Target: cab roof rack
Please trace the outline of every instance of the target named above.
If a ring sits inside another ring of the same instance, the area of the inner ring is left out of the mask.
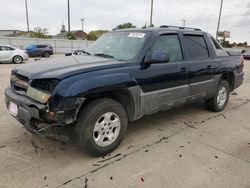
[[[188,30],[201,31],[203,31],[201,29],[197,28],[186,27],[176,26],[162,25],[161,24],[160,28],[168,28],[181,29],[186,30],[184,29]]]

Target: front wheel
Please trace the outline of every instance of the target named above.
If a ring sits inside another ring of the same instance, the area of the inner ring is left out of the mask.
[[[49,52],[44,52],[43,57],[47,58],[51,55],[50,54]]]
[[[22,63],[23,60],[21,56],[17,55],[13,57],[13,63],[18,64]]]
[[[75,131],[77,139],[78,144],[81,148],[85,150],[90,154],[94,156],[103,156],[109,153],[119,146],[126,132],[128,122],[126,113],[124,108],[121,104],[116,101],[106,98],[98,99],[89,103],[79,114],[78,119],[75,126]]]
[[[223,111],[226,106],[228,102],[230,93],[229,85],[227,81],[226,80],[222,80],[219,84],[216,91],[215,96],[214,94],[213,98],[206,100],[206,104],[207,108],[213,111],[218,112]]]

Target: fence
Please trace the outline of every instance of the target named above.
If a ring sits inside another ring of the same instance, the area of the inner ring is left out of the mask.
[[[71,52],[75,49],[85,49],[93,43],[93,41],[83,40],[76,40],[58,39],[48,39],[32,38],[28,38],[10,37],[0,37],[0,44],[5,45],[9,45],[17,47],[22,47],[26,45],[33,44],[49,44],[53,47],[54,53],[60,53]]]

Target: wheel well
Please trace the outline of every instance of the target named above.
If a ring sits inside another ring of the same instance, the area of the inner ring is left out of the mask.
[[[234,84],[235,80],[234,77],[234,73],[232,72],[228,73],[224,73],[221,78],[223,80],[224,80],[228,81],[230,90],[231,91],[235,90],[234,89]]]
[[[135,111],[134,106],[134,102],[131,95],[128,90],[123,89],[121,90],[109,91],[95,94],[91,94],[86,96],[86,99],[82,106],[84,107],[87,104],[92,101],[99,98],[109,98],[114,100],[118,102],[124,107],[128,117],[128,120],[132,120],[134,117]]]

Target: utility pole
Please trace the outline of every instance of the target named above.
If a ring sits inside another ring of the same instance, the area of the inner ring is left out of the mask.
[[[186,25],[187,20],[185,19],[182,20],[183,24],[183,27],[187,26]]]
[[[151,0],[151,7],[150,20],[150,27],[153,27],[153,0]]]
[[[67,0],[68,4],[68,32],[70,32],[71,31],[70,26],[70,4],[69,0]]]
[[[86,18],[80,18],[80,19],[82,23],[82,31],[84,31],[84,22]]]
[[[28,33],[30,31],[29,26],[29,20],[28,11],[27,0],[25,0],[26,16],[27,28]]]
[[[82,39],[83,41],[83,37],[84,27],[84,20],[87,18],[80,18],[80,19],[82,23]]]
[[[216,38],[218,38],[218,34],[220,27],[221,17],[223,4],[223,0],[221,0],[221,2],[219,14],[218,22],[216,34]]]
[[[209,23],[211,22],[207,21],[206,24],[206,31],[208,32],[209,27]]]

